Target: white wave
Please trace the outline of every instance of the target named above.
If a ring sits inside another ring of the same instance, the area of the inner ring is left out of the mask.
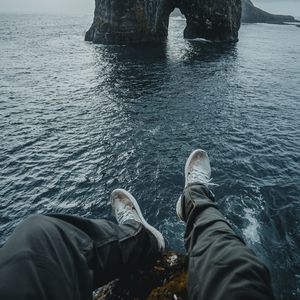
[[[244,218],[249,222],[247,226],[242,231],[245,238],[249,243],[260,243],[260,239],[259,230],[260,226],[258,221],[256,217],[254,216],[256,215],[254,210],[249,208],[245,208],[244,210],[245,214]]]
[[[152,129],[148,130],[151,135],[156,135],[160,130],[160,126],[158,126]]]
[[[189,41],[203,42],[208,43],[212,43],[212,41],[202,38],[196,38],[192,39],[185,39]]]

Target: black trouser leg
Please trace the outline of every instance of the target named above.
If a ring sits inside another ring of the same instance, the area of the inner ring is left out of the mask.
[[[158,249],[155,237],[144,228],[142,224],[133,221],[120,226],[111,222],[103,220],[93,220],[63,215],[54,215],[50,216],[32,216],[20,224],[6,243],[0,250],[0,299],[19,300],[81,300],[92,299],[92,293],[93,289],[121,276],[154,260],[158,254]]]
[[[270,281],[270,275],[268,269],[233,231],[214,203],[212,194],[206,187],[200,184],[192,184],[187,187],[182,195],[184,203],[190,202],[190,209],[185,236],[185,245],[189,254],[189,270],[188,289],[189,299],[214,300],[234,300],[238,299],[245,300],[254,300],[274,299]]]

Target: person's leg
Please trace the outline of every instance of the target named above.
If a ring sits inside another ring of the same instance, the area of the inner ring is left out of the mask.
[[[155,259],[161,251],[163,240],[158,242],[156,233],[145,227],[144,223],[136,217],[132,219],[135,207],[123,206],[119,213],[119,219],[123,216],[119,225],[103,220],[91,220],[78,217],[63,215],[35,216],[30,217],[19,225],[0,251],[0,299],[21,300],[54,300],[79,300],[92,299],[92,290],[137,268],[141,268]]]
[[[191,155],[186,165],[186,185],[183,193],[178,202],[177,209],[178,216],[186,222],[185,245],[189,255],[189,270],[188,289],[189,299],[221,300],[252,299],[274,299],[270,279],[270,275],[267,268],[233,231],[229,224],[220,212],[214,202],[213,196],[208,188],[210,175],[210,168],[207,154],[203,151],[199,150]]]

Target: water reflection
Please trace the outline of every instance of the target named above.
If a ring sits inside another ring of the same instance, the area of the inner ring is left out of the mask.
[[[189,40],[187,43],[186,51],[183,57],[183,59],[191,62],[195,60],[199,60],[209,62],[220,60],[236,59],[237,55],[237,47],[235,43],[219,43],[195,41]]]
[[[154,46],[152,45],[136,47],[119,46],[95,46],[94,52],[95,68],[97,79],[99,83],[98,87],[99,91],[107,90],[113,98],[120,98],[129,101],[135,100],[148,92],[153,93],[162,86],[166,79],[164,75],[166,74],[165,69],[167,65],[166,60],[166,45],[164,44],[158,46]]]
[[[210,73],[215,71],[214,68],[208,70],[205,64],[210,62],[215,63],[220,62],[225,71],[229,68],[233,67],[233,62],[237,57],[237,50],[235,44],[208,43],[202,42],[185,41],[177,36],[175,40],[170,38],[168,42],[161,45],[150,45],[130,47],[128,46],[103,46],[105,45],[94,46],[94,70],[96,74],[97,88],[97,92],[105,92],[109,93],[111,98],[119,101],[124,100],[127,102],[135,101],[143,96],[147,94],[157,94],[171,82],[174,76],[184,79],[187,70],[184,64],[189,63],[200,62],[198,71],[200,77],[206,76],[208,73],[201,73],[201,65]]]

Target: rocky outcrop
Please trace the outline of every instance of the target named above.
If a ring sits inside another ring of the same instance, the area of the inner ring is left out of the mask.
[[[241,21],[244,23],[266,23],[277,24],[281,24],[285,22],[294,22],[296,21],[294,17],[286,15],[277,15],[271,14],[260,9],[254,6],[254,4],[249,0],[242,0],[242,17]]]
[[[241,10],[241,4],[240,0],[121,0],[96,0],[96,5],[93,24],[85,36],[85,41],[91,41],[95,43],[112,44],[142,43],[145,42],[161,42],[165,40],[168,34],[169,15],[175,8],[179,8],[182,13],[186,17],[187,23],[184,33],[184,37],[190,39],[199,38],[203,38],[216,41],[237,41],[240,24]]]
[[[241,4],[239,0],[208,0],[204,1],[198,0],[195,1],[179,0],[177,5],[178,7],[186,18],[187,25],[184,31],[184,37],[189,39],[200,38],[216,41],[237,41],[238,37],[238,31],[240,26],[241,8]]]
[[[187,300],[186,281],[187,283],[187,257],[173,252],[167,252],[158,260],[156,262],[153,267],[148,270],[138,271],[134,274],[128,274],[127,278],[119,279],[112,282],[98,290],[95,295],[94,300],[114,300],[118,299],[129,300],[145,300],[143,299],[152,300]]]

